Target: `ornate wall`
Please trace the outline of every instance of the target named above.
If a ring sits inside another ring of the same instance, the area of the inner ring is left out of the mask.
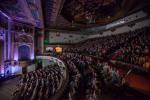
[[[0,74],[4,74],[7,68],[8,70],[10,65],[12,70],[16,68],[12,66],[14,66],[21,60],[30,60],[34,59],[34,51],[36,51],[34,48],[34,44],[35,42],[37,46],[36,47],[38,48],[42,48],[44,47],[42,43],[43,39],[45,39],[39,36],[38,35],[38,39],[36,43],[34,39],[35,33],[35,28],[37,28],[41,30],[44,28],[43,19],[42,8],[41,0],[13,0],[15,1],[9,0],[2,0],[4,1],[0,3],[0,57],[0,71],[1,73]],[[42,53],[42,49],[40,49],[41,54]],[[43,35],[44,33],[40,31],[42,34]],[[39,30],[36,32],[37,33]]]
[[[8,17],[4,16],[2,12],[1,11],[0,15],[3,19],[3,16],[5,20],[0,20],[0,23],[4,23],[7,25],[0,24],[0,77],[1,75],[5,76],[14,74],[16,70],[19,67],[15,67],[19,65],[19,61],[22,60],[29,60],[27,61],[34,59],[34,26],[29,24],[21,23],[15,20],[13,20]]]
[[[27,54],[31,57],[30,58],[25,60],[29,60],[35,59],[34,58],[34,33],[30,33],[20,32],[12,32],[13,36],[12,35],[13,39],[12,38],[13,42],[12,40],[12,46],[11,57],[12,59],[17,61],[20,60],[24,60],[23,58],[20,58],[20,54],[24,54],[22,53]],[[24,46],[24,50],[27,46],[29,49],[29,51],[25,51],[25,50],[20,51],[19,48],[21,47]],[[29,53],[26,53],[27,52]]]

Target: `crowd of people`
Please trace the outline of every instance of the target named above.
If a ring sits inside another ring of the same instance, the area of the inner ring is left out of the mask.
[[[100,57],[104,57],[105,56],[114,50],[111,49],[118,49],[114,47],[117,47],[119,45],[121,46],[123,43],[128,42],[128,41],[130,38],[134,38],[137,34],[136,32],[129,32],[127,33],[126,33],[115,35],[104,37],[96,38],[88,40],[81,44],[76,45],[74,48],[67,48],[63,51],[66,52],[70,52],[79,53],[91,55],[95,55]]]
[[[118,85],[122,84],[122,77],[117,69],[110,67],[107,62],[103,63],[98,63],[98,61],[93,59],[92,57],[87,56],[76,53],[64,53],[59,56],[60,60],[61,59],[65,62],[67,62],[67,67],[68,65],[70,80],[69,78],[68,93],[68,98],[70,97],[75,98],[74,96],[76,95],[79,100],[99,100],[100,96],[100,95],[103,91],[102,87],[104,87],[104,83],[106,87],[108,83],[109,85],[114,84],[118,84]],[[63,98],[62,100],[64,100]]]
[[[72,48],[66,48],[65,47],[64,52],[78,53],[87,55],[91,55],[99,57],[101,57],[104,59],[111,60],[115,60],[122,61],[126,63],[134,64],[139,66],[143,66],[146,70],[150,70],[150,51],[149,53],[150,45],[150,29],[149,27],[147,28],[137,29],[137,30],[124,33],[116,35],[109,36],[95,39],[92,39],[88,40],[81,44],[79,44]]]
[[[149,53],[150,45],[150,35],[149,37],[150,29],[148,28],[143,28],[141,29],[140,29],[122,34],[115,35],[107,37],[100,38],[88,40],[81,44],[78,44],[71,48],[65,48],[63,53],[61,54],[60,59],[65,60],[63,61],[67,62],[70,73],[71,78],[69,82],[70,82],[69,88],[70,88],[68,93],[72,95],[74,95],[81,92],[80,88],[81,90],[83,87],[82,93],[85,97],[81,99],[83,100],[98,100],[99,96],[99,92],[100,94],[107,91],[109,87],[114,86],[122,86],[126,83],[124,78],[126,73],[124,71],[114,67],[109,63],[109,60],[115,60],[120,61],[131,64],[138,65],[139,67],[142,66],[144,67],[146,71],[150,70],[150,51]],[[101,62],[93,59],[94,58],[92,57],[101,58],[105,61]]]
[[[113,54],[113,59],[121,61],[128,63],[137,65],[142,66],[147,70],[150,70],[150,50],[149,52],[150,46],[150,30],[149,28],[145,28],[137,31],[135,31],[137,34],[137,36],[131,39],[127,42],[124,43],[124,45],[122,45],[122,47],[115,51],[114,56]]]
[[[27,73],[28,74],[23,74],[20,79],[19,84],[18,82],[17,88],[13,96],[13,100],[49,100],[49,98],[53,96],[60,88],[62,84],[64,78],[63,77],[63,73],[61,71],[59,66],[55,65],[54,66],[50,66],[46,67],[43,69],[39,69],[35,71]]]
[[[150,51],[149,53],[150,45],[150,33],[149,35],[150,29],[148,28],[143,28],[134,31],[116,35],[100,38],[88,40],[81,44],[76,45],[72,48],[65,48],[62,53],[54,56],[58,56],[57,57],[65,62],[69,71],[69,81],[65,96],[62,97],[61,100],[70,100],[74,98],[81,100],[99,100],[100,97],[103,93],[108,91],[111,86],[123,86],[125,83],[124,77],[126,73],[118,68],[114,68],[109,61],[110,60],[115,60],[137,65],[142,66],[147,70],[150,70]],[[60,87],[61,79],[62,81],[62,76],[61,71],[60,71],[58,66],[53,66],[55,67],[48,67],[44,69],[40,69],[34,72],[33,72],[23,75],[18,86],[17,92],[15,94],[16,100],[46,100],[56,93]],[[103,59],[103,62],[99,59],[95,59],[94,57],[99,58],[99,57]]]
[[[70,92],[72,95],[76,93],[76,90],[78,87],[79,82],[81,74],[80,73],[78,69],[77,69],[75,64],[71,61],[67,61],[67,63],[69,67],[68,66],[70,74],[69,84],[69,88]]]
[[[89,98],[97,98],[95,92],[97,88],[96,87],[96,74],[93,69],[89,64],[91,63],[91,58],[87,57],[74,53],[64,53],[59,57],[63,60],[67,62],[67,67],[68,65],[70,79],[69,84],[68,90],[69,98],[75,97],[73,96],[77,94],[82,95],[81,94],[84,95],[84,96],[82,99],[81,96],[79,98],[83,100],[93,100]],[[80,94],[78,93],[82,93]]]
[[[105,84],[118,84],[119,85],[123,83],[121,83],[124,76],[124,73],[120,70],[116,68],[111,66],[112,65],[106,62],[103,63],[99,63],[96,67],[96,68],[99,72],[100,74],[101,72],[102,77],[105,78],[104,81]]]

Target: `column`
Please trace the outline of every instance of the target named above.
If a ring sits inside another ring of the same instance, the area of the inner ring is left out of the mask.
[[[7,58],[9,60],[11,60],[11,39],[12,41],[11,34],[11,21],[12,23],[11,19],[8,19],[8,31],[7,32],[8,36],[7,34],[8,38],[7,36],[8,40],[7,45],[8,43],[7,48],[8,53]]]

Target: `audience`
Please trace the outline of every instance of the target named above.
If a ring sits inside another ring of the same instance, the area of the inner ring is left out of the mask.
[[[19,84],[18,84],[16,92],[14,94],[14,100],[47,100],[57,92],[60,88],[62,84],[63,78],[63,76],[59,67],[60,66],[49,66],[43,69],[40,69],[36,71],[25,74],[22,75],[20,79]]]
[[[150,71],[150,50],[149,52],[150,46],[150,29],[148,28],[143,28],[134,31],[116,35],[100,38],[88,40],[81,44],[76,45],[72,48],[65,48],[63,52],[60,54],[54,56],[56,56],[65,62],[68,68],[69,72],[69,81],[66,94],[65,94],[68,100],[72,99],[76,94],[81,95],[81,93],[83,97],[78,97],[82,100],[99,100],[100,93],[101,94],[107,92],[109,87],[114,85],[119,86],[123,86],[124,83],[125,85],[124,78],[124,73],[123,73],[118,69],[113,67],[109,62],[109,60],[114,60],[121,61],[126,63],[133,64],[140,66],[142,66],[146,71]],[[61,86],[62,81],[63,79],[60,68],[57,66],[49,66],[48,68],[42,69],[23,75],[22,76],[19,83],[17,90],[14,94],[15,94],[15,100],[47,100],[57,92]],[[99,59],[94,59],[94,57],[102,58],[103,61],[97,60]],[[66,100],[66,99],[62,99],[62,100]]]
[[[70,93],[72,97],[74,95],[78,92],[76,91],[80,92],[80,89],[83,88],[82,94],[86,96],[85,97],[81,99],[86,100],[98,100],[98,93],[101,93],[106,92],[111,85],[122,86],[125,84],[124,77],[124,73],[122,72],[118,69],[111,66],[112,65],[107,62],[110,60],[116,60],[121,61],[127,63],[134,64],[139,66],[143,66],[144,67],[146,71],[150,70],[150,55],[149,51],[150,43],[150,38],[149,34],[150,30],[149,28],[143,28],[134,31],[122,34],[120,34],[112,36],[100,38],[88,40],[81,44],[76,45],[72,48],[65,48],[64,51],[59,57],[66,62],[67,62],[70,73],[69,93]],[[107,61],[102,62],[98,61],[98,62],[94,61],[93,57],[100,57],[104,60],[107,59]]]
[[[135,37],[131,39],[127,42],[123,43],[125,44],[117,50],[115,52],[113,55],[112,59],[115,60],[124,61],[122,62],[133,64],[140,66],[144,66],[142,67],[146,69],[144,70],[148,70],[146,71],[150,70],[150,53],[149,51],[150,47],[149,43],[150,45],[150,30],[149,28],[145,28],[137,31],[134,31],[139,34]]]
[[[115,48],[116,46],[120,45],[125,42],[129,40],[131,38],[136,36],[137,34],[138,33],[130,32],[128,33],[121,34],[117,35],[114,35],[106,37],[102,37],[100,38],[87,40],[86,42],[75,46],[75,48],[66,48],[65,51],[66,52],[79,53],[91,55],[95,55],[101,57],[102,57],[109,53],[111,49]]]
[[[76,45],[74,48],[65,48],[64,52],[69,53],[77,53],[85,55],[89,55],[103,58],[104,59],[115,60],[122,61],[126,63],[134,64],[139,66],[143,66],[144,69],[148,71],[149,69],[150,71],[150,51],[149,53],[150,45],[150,29],[148,28],[144,28],[140,29],[136,29],[138,30],[128,32],[123,34],[113,35],[111,36],[94,39],[87,40],[87,41],[81,44]]]
[[[71,96],[69,97],[72,97],[77,94],[81,92],[83,93],[81,94],[85,96],[84,97],[79,99],[88,100],[99,100],[98,93],[99,95],[102,91],[101,90],[102,84],[101,82],[103,81],[106,87],[106,85],[114,84],[121,85],[122,85],[122,76],[117,69],[111,67],[107,62],[103,63],[99,63],[97,62],[95,63],[94,59],[91,57],[83,55],[81,55],[78,53],[61,53],[63,54],[59,55],[59,58],[66,62],[68,66],[70,79],[68,89],[69,92],[68,92]],[[103,77],[104,78],[99,78],[99,76]]]

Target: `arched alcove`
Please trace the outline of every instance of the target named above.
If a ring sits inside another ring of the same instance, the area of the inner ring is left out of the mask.
[[[18,47],[18,59],[21,60],[30,60],[30,47],[26,45],[22,45]]]

